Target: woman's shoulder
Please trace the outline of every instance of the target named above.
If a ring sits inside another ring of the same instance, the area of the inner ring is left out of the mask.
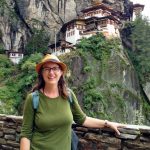
[[[32,100],[32,96],[33,98],[32,93],[33,92],[29,92],[28,94],[27,92],[26,99],[27,100],[29,101]]]
[[[73,90],[71,88],[67,88],[68,94],[74,94]]]

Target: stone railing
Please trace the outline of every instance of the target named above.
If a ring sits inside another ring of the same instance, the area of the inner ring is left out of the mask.
[[[79,150],[150,150],[150,127],[146,126],[127,125],[125,128],[120,128],[121,135],[119,136],[115,134],[112,130],[108,129],[96,129],[86,128],[81,126],[75,125],[73,125],[73,129],[75,130],[79,137]],[[22,116],[14,116],[0,115],[0,150],[19,150],[19,137],[21,129],[22,120]]]
[[[0,150],[19,150],[19,137],[21,129],[22,119],[22,117],[16,116],[12,116],[0,115]]]

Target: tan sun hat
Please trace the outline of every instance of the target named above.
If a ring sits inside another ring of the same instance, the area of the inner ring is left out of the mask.
[[[46,54],[42,60],[41,61],[41,62],[36,65],[36,71],[38,74],[40,70],[43,65],[48,62],[53,62],[61,66],[62,71],[65,73],[66,73],[67,69],[67,68],[66,64],[65,64],[59,60],[57,56],[50,54]]]

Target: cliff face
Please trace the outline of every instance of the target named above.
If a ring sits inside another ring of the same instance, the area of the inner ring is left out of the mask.
[[[69,85],[76,93],[80,103],[86,113],[91,116],[97,116],[97,118],[114,120],[118,122],[125,122],[131,124],[149,124],[150,114],[145,115],[145,109],[143,106],[145,102],[142,98],[142,94],[138,78],[133,66],[128,57],[124,52],[124,51],[120,46],[120,50],[118,52],[116,49],[112,49],[110,58],[106,61],[105,67],[102,67],[102,63],[105,63],[103,59],[102,62],[95,59],[90,53],[86,53],[82,56],[75,54],[64,56],[63,60],[66,60],[66,63],[69,65],[70,73],[68,76]]]
[[[37,0],[1,0],[0,5],[0,33],[1,45],[3,45],[5,50],[13,50],[15,51],[22,50],[25,46],[30,36],[31,38],[33,27],[38,28],[42,28],[46,29],[49,34],[51,41],[53,41],[55,32],[58,32],[61,27],[64,23],[69,21],[74,18],[79,14],[82,9],[90,5],[95,1],[91,0],[41,0],[43,1]],[[124,12],[125,5],[124,0],[101,0],[101,2],[103,2],[114,7],[116,11],[117,10]]]

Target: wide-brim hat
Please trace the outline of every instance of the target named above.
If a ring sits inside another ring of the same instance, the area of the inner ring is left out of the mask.
[[[59,60],[57,56],[50,54],[46,54],[42,60],[41,61],[41,62],[36,65],[36,71],[38,74],[40,70],[43,65],[48,62],[52,62],[58,64],[61,68],[64,73],[66,73],[67,69],[67,68],[66,64],[65,64]]]

